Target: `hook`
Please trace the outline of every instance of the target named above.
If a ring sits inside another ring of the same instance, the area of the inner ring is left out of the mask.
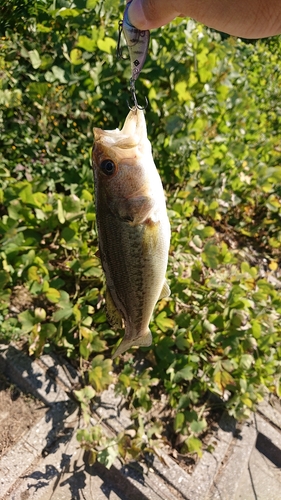
[[[123,28],[123,22],[121,19],[119,22],[119,31],[118,36],[117,47],[116,52],[118,60],[120,58],[122,58],[123,59],[121,43],[121,36]]]
[[[123,22],[121,19],[119,22],[119,31],[118,36],[117,47],[116,51],[117,57],[118,59],[122,58],[123,59],[127,59],[123,57],[123,50],[121,44],[121,36],[123,28]]]
[[[132,107],[131,107],[129,102],[127,99],[127,104],[130,110],[137,109],[142,110],[146,109],[148,105],[148,100],[146,96],[145,99],[145,104],[144,106],[140,106],[138,103],[136,94],[135,85],[135,80],[131,78],[130,81],[130,90],[134,106]]]

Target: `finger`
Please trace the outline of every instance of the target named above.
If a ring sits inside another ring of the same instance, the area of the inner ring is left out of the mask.
[[[180,11],[174,8],[170,0],[133,0],[128,10],[128,14],[131,24],[139,29],[146,30],[159,27],[169,23],[171,21],[176,17],[180,15]]]
[[[260,38],[275,35],[281,33],[281,4],[280,0],[240,0],[233,1],[231,0],[133,0],[128,9],[129,19],[132,25],[141,30],[148,30],[162,26],[168,23],[176,17],[181,16],[190,17],[220,31],[228,33],[232,35],[247,38]]]

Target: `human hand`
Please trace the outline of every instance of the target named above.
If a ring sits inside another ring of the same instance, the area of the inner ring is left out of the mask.
[[[281,0],[171,0],[132,0],[128,13],[131,24],[141,30],[148,30],[162,26],[168,23],[177,17],[190,17],[215,29],[236,36],[247,38],[261,38],[275,35],[281,33]]]

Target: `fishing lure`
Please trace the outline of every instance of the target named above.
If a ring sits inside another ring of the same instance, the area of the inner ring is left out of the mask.
[[[130,89],[134,105],[137,109],[144,109],[138,105],[135,88],[135,83],[144,65],[147,56],[150,36],[150,30],[139,30],[130,23],[128,14],[128,10],[131,3],[130,1],[126,7],[123,20],[119,24],[119,35],[117,47],[117,56],[122,58],[121,37],[122,30],[123,31],[128,48],[130,58],[132,75],[130,81]],[[147,104],[147,98],[146,100],[146,106]]]

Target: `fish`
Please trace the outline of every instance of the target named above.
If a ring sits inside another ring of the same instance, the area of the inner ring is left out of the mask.
[[[133,346],[151,346],[152,336],[149,325],[154,308],[158,300],[171,294],[165,276],[167,268],[170,240],[170,225],[166,208],[165,197],[161,180],[153,160],[151,144],[148,138],[144,114],[142,109],[134,108],[129,112],[122,129],[108,130],[94,128],[93,166],[95,189],[96,218],[99,247],[99,254],[106,280],[106,291],[105,296],[108,321],[114,329],[125,328],[124,338],[114,353],[113,359],[122,354]]]

